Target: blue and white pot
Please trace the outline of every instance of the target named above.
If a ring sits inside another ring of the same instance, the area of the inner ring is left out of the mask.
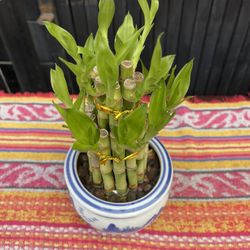
[[[164,146],[155,137],[150,141],[150,145],[154,150],[158,156],[160,163],[160,167],[161,167],[159,179],[154,188],[145,196],[135,201],[124,203],[114,203],[101,200],[93,195],[82,185],[77,173],[77,160],[80,153],[71,149],[68,152],[65,162],[64,170],[66,183],[75,208],[76,210],[83,219],[94,228],[100,231],[105,232],[120,233],[137,231],[145,227],[155,220],[165,205],[168,198],[173,175],[173,171],[170,158]]]

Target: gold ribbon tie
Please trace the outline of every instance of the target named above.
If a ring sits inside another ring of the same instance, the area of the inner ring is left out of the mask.
[[[100,104],[95,101],[97,100],[94,100],[96,107],[98,110],[104,112],[108,114],[112,114],[114,115],[114,119],[117,120],[122,116],[122,115],[127,114],[133,111],[134,111],[134,109],[138,107],[140,103],[139,101],[136,106],[134,106],[136,107],[130,110],[126,110],[122,111],[114,110],[106,106]]]
[[[118,163],[122,161],[125,161],[126,160],[135,158],[140,152],[141,151],[135,151],[137,152],[132,153],[129,155],[121,159],[117,157],[109,156],[105,155],[100,152],[97,152],[98,157],[99,155],[100,160],[100,164],[105,164],[108,160],[112,160]]]

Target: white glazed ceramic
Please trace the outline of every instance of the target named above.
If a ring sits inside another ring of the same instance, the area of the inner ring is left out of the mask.
[[[154,149],[158,156],[161,168],[159,179],[154,188],[145,196],[135,201],[124,203],[115,203],[104,201],[94,196],[89,192],[85,188],[81,183],[77,173],[77,160],[80,152],[70,149],[65,160],[64,170],[66,183],[75,208],[79,215],[89,224],[94,228],[103,232],[110,232],[114,233],[121,232],[132,232],[137,231],[145,227],[155,220],[166,203],[168,198],[170,187],[172,182],[173,172],[170,158],[164,146],[160,143],[158,139],[154,138],[150,141],[150,146]]]

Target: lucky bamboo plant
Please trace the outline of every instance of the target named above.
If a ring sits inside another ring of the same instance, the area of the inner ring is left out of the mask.
[[[132,16],[128,13],[116,33],[114,41],[114,48],[109,47],[108,30],[113,18],[115,10],[114,0],[99,0],[98,29],[96,35],[90,34],[83,47],[78,45],[70,33],[53,23],[45,22],[45,26],[49,32],[63,47],[75,62],[70,62],[62,58],[58,58],[74,73],[79,89],[79,94],[75,101],[71,98],[62,69],[57,65],[51,71],[51,82],[54,93],[64,105],[53,103],[63,118],[75,139],[73,148],[82,152],[87,152],[89,163],[89,170],[94,185],[102,185],[107,194],[115,190],[121,196],[126,195],[128,189],[136,190],[139,183],[143,182],[147,163],[148,146],[150,139],[156,135],[174,116],[176,106],[182,102],[189,87],[193,61],[188,62],[175,76],[174,55],[162,56],[161,33],[158,38],[153,52],[149,69],[147,70],[140,58],[147,37],[153,25],[153,21],[159,6],[158,0],[151,0],[150,6],[147,0],[137,0],[144,16],[144,25],[140,28],[135,27]],[[145,103],[140,100],[146,95],[150,95],[150,103]],[[139,61],[143,72],[137,71]]]

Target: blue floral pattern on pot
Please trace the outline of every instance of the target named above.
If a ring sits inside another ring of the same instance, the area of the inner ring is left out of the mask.
[[[116,233],[123,233],[134,232],[140,230],[148,225],[156,219],[159,215],[163,208],[161,208],[158,213],[154,215],[141,227],[128,227],[120,229],[121,228],[119,228],[114,224],[113,223],[109,224],[107,228],[103,230],[105,231],[103,232]]]

